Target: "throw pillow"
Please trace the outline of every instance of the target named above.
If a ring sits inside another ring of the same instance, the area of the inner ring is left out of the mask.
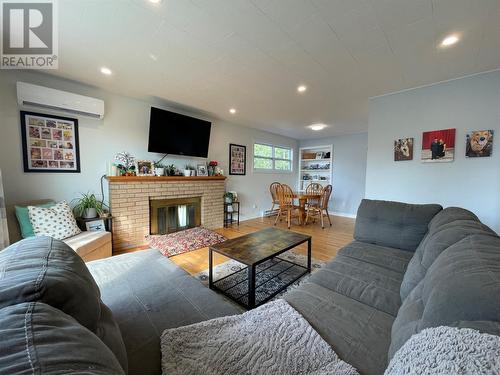
[[[62,240],[63,239],[79,234],[81,232],[77,225],[76,221],[73,215],[72,211],[67,202],[62,201],[50,208],[45,208],[33,206],[28,206],[29,215],[35,236],[47,236]]]
[[[21,233],[22,238],[27,238],[35,236],[31,222],[29,216],[28,207],[22,206],[15,206],[15,212],[19,225]],[[51,202],[46,204],[36,205],[36,207],[48,208],[54,206],[55,203]]]

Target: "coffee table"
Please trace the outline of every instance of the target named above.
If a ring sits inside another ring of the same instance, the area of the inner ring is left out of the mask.
[[[311,236],[305,235],[291,231],[274,228],[269,228],[223,242],[209,247],[209,287],[220,292],[246,308],[251,309],[268,301],[304,275],[311,272]],[[218,280],[213,281],[213,255],[214,251],[247,266]],[[302,265],[283,258],[278,255],[306,242],[308,242],[307,265]]]

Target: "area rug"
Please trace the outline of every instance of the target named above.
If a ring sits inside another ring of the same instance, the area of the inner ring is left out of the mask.
[[[162,254],[168,257],[184,253],[217,244],[227,240],[227,238],[220,234],[208,229],[201,227],[197,227],[165,235],[150,235],[145,237],[147,239],[151,248],[159,250]]]
[[[300,314],[285,301],[281,299],[242,314],[214,319],[182,327],[165,330],[161,337],[162,366],[163,374],[193,375],[222,374],[296,375],[300,374],[323,375],[354,375],[358,373],[352,366],[342,361],[332,349]]]
[[[230,260],[214,267],[213,272],[213,279],[218,280],[243,269],[247,267],[246,266],[234,260]],[[312,258],[311,263],[311,274],[308,274],[302,277],[293,283],[284,290],[275,296],[272,300],[275,300],[280,298],[286,293],[294,289],[306,281],[315,272],[325,266],[326,262]],[[278,256],[281,258],[291,262],[306,265],[307,263],[307,256],[293,251],[289,251]],[[271,273],[274,268],[274,263],[279,270],[280,266],[276,260],[271,259],[257,266],[256,272],[258,273],[263,269],[269,270],[266,273]],[[208,287],[208,276],[209,272],[208,269],[194,275],[199,280],[206,286]],[[275,283],[267,283],[262,286],[261,294],[266,295],[271,294],[271,289],[276,287]],[[244,279],[236,281],[242,281],[246,280],[245,274],[243,277]],[[227,282],[233,282],[229,278]],[[257,295],[256,297],[257,301],[259,299]]]

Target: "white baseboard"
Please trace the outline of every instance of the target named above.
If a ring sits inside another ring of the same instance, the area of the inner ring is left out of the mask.
[[[358,216],[355,214],[346,213],[340,212],[335,211],[331,213],[333,214],[331,215],[345,217],[350,218],[354,218],[354,219]]]

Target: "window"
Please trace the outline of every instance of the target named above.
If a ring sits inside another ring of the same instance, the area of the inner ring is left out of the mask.
[[[292,149],[290,148],[271,145],[258,143],[254,143],[254,169],[258,170],[279,171],[292,171]]]

